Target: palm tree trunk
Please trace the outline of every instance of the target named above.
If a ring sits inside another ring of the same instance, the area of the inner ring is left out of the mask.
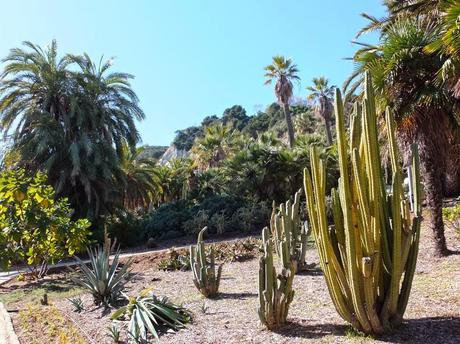
[[[413,138],[418,143],[420,156],[422,174],[425,188],[426,202],[427,206],[431,213],[428,224],[434,243],[434,254],[439,257],[445,256],[450,252],[447,248],[442,215],[443,195],[443,182],[445,175],[448,146],[448,116],[441,110],[428,108],[421,111],[415,116],[416,123],[416,132]]]
[[[283,105],[283,109],[287,126],[288,132],[289,146],[292,148],[294,145],[295,139],[294,132],[291,115],[290,116],[289,106],[287,102],[286,102],[281,105]]]
[[[444,192],[444,196],[458,196],[460,193],[460,127],[456,121],[455,123],[451,123],[449,139],[448,148],[449,150],[447,158],[445,174]]]
[[[331,124],[331,120],[329,115],[326,115],[325,118],[325,124],[326,132],[327,144],[328,146],[332,145],[333,142],[332,137]]]

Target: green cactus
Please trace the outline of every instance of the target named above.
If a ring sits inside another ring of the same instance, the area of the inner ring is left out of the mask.
[[[209,298],[213,297],[217,294],[219,287],[223,264],[219,265],[216,272],[216,267],[214,253],[214,249],[212,246],[210,249],[209,257],[206,257],[205,247],[203,239],[204,232],[208,229],[205,227],[199,232],[198,237],[197,244],[190,247],[190,257],[191,269],[193,273],[193,280],[196,287],[205,297]]]
[[[340,92],[336,89],[335,106],[336,125],[340,172],[338,190],[332,190],[332,205],[334,225],[329,227],[326,216],[325,197],[326,182],[325,165],[320,159],[316,149],[311,149],[311,172],[306,168],[304,172],[304,183],[310,224],[313,230],[322,268],[332,300],[339,314],[357,329],[369,334],[380,334],[386,329],[401,323],[408,300],[417,260],[421,217],[421,189],[417,146],[412,144],[412,166],[408,168],[411,194],[407,196],[403,190],[403,177],[395,136],[394,120],[388,108],[385,117],[393,180],[391,187],[387,190],[382,172],[380,151],[378,140],[375,101],[370,75],[366,74],[364,86],[365,94],[361,104],[356,104],[350,122],[349,135],[347,139],[344,123],[344,108]]]
[[[294,265],[295,272],[302,271],[307,267],[306,260],[306,253],[308,238],[311,231],[310,227],[305,224],[307,223],[301,223],[299,210],[300,208],[300,199],[302,192],[301,188],[294,196],[294,200],[293,204],[289,199],[285,204],[281,204],[277,210],[274,203],[270,222],[270,230],[275,242],[275,250],[279,258],[281,258],[281,248],[283,241],[286,241],[290,258]]]
[[[270,236],[269,230],[266,226],[262,232],[263,255],[260,259],[259,278],[259,298],[260,306],[258,310],[260,320],[269,330],[274,329],[285,323],[290,305],[294,296],[294,291],[292,287],[295,274],[293,262],[290,259],[287,241],[283,240],[280,247],[282,268],[281,274],[277,275],[274,265],[273,248],[273,240]]]

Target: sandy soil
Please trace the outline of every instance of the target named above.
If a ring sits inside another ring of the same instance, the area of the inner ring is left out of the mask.
[[[257,313],[258,301],[257,296],[258,284],[257,279],[258,263],[257,259],[239,263],[231,263],[224,266],[219,297],[213,300],[204,300],[194,287],[189,271],[166,272],[158,271],[156,264],[158,257],[146,257],[137,261],[134,266],[137,276],[128,285],[128,294],[133,294],[145,288],[152,288],[156,294],[169,296],[176,303],[182,303],[193,312],[194,320],[187,328],[176,333],[164,333],[161,338],[162,343],[328,343],[359,343],[363,342],[382,343],[460,343],[460,255],[456,254],[440,259],[433,258],[430,253],[430,241],[426,229],[423,229],[419,259],[410,300],[402,327],[378,339],[357,336],[337,314],[330,300],[326,286],[320,270],[316,269],[296,276],[295,281],[296,294],[289,313],[289,323],[281,330],[277,332],[266,331],[259,324]],[[72,307],[66,299],[56,301],[54,305],[77,325],[89,343],[113,343],[107,335],[107,328],[110,324],[108,313],[99,308],[91,307],[91,298],[87,295],[82,296],[86,309],[81,313],[73,313]],[[452,250],[460,251],[460,242],[456,234],[447,230],[448,241]],[[308,251],[308,262],[313,263],[318,261],[315,249]]]

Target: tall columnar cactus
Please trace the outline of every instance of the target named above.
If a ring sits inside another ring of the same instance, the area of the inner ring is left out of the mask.
[[[386,130],[391,161],[392,185],[387,188],[382,173],[381,158],[378,140],[375,102],[370,75],[366,74],[364,86],[365,92],[363,102],[355,104],[350,123],[350,133],[347,140],[344,124],[344,108],[340,92],[336,90],[335,105],[336,127],[340,169],[339,190],[332,190],[334,226],[329,227],[326,216],[325,195],[326,183],[325,164],[321,161],[315,148],[311,152],[311,175],[309,170],[304,170],[304,181],[310,225],[313,229],[322,269],[334,304],[339,314],[357,329],[367,333],[380,334],[388,327],[400,324],[407,305],[417,259],[420,232],[421,210],[421,189],[417,145],[412,145],[412,159],[409,174],[411,196],[403,193],[403,179],[395,136],[394,122],[390,109],[386,110]]]
[[[205,227],[199,232],[196,246],[192,245],[190,248],[190,255],[191,269],[193,273],[193,281],[198,290],[206,297],[214,297],[218,292],[222,269],[222,264],[218,266],[216,274],[216,267],[213,247],[211,247],[209,257],[206,257],[205,247],[203,239],[204,232],[208,229]]]
[[[287,243],[290,258],[293,262],[295,272],[303,270],[306,266],[306,251],[308,239],[311,230],[305,223],[301,223],[299,210],[300,208],[300,199],[302,192],[301,188],[295,195],[293,204],[289,199],[285,204],[281,204],[277,211],[274,204],[270,224],[271,233],[275,242],[275,251],[281,259],[281,247],[284,241]]]
[[[274,265],[273,252],[273,240],[270,236],[269,230],[266,226],[262,232],[263,255],[260,259],[259,278],[259,298],[260,306],[258,310],[260,321],[269,329],[274,329],[285,323],[290,305],[294,296],[294,291],[292,287],[295,274],[293,262],[290,259],[287,242],[284,239],[280,248],[282,268],[281,274],[277,275]]]

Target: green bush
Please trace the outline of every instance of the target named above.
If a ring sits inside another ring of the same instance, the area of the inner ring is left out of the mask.
[[[169,232],[182,231],[183,224],[192,217],[190,201],[178,201],[162,205],[145,216],[142,222],[143,232],[142,238],[145,240],[152,237],[159,237]]]
[[[121,247],[130,247],[142,245],[146,243],[146,239],[144,236],[144,230],[142,218],[142,215],[131,211],[124,210],[122,211],[118,211],[107,219],[107,230],[110,237],[117,240]]]
[[[75,221],[71,220],[73,212],[70,208],[67,199],[55,199],[55,193],[52,187],[46,184],[46,174],[39,173],[32,177],[27,176],[24,170],[9,170],[0,173],[0,263],[2,267],[7,268],[14,262],[25,262],[35,277],[40,278],[45,275],[49,264],[83,250],[88,242],[90,224],[88,220],[82,219]]]
[[[457,233],[460,239],[460,203],[455,206],[451,207],[443,208],[443,219],[445,224],[450,228],[454,229]]]

